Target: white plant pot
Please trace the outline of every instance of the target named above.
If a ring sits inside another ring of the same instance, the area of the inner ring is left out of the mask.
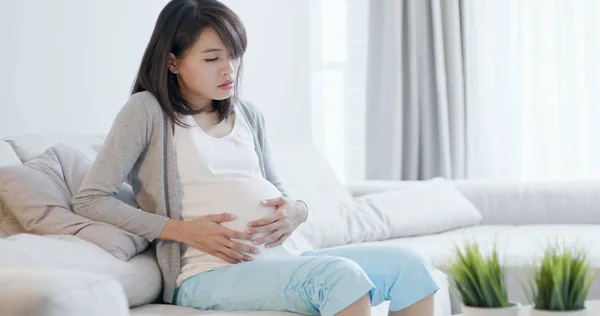
[[[531,311],[530,316],[588,316],[588,308],[580,309],[582,310],[570,311],[557,311],[541,310],[537,310],[532,308]]]
[[[471,307],[462,305],[462,310],[463,316],[519,316],[520,304],[512,303],[510,307],[504,308],[485,308]]]

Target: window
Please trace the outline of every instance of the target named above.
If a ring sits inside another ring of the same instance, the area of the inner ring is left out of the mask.
[[[364,179],[365,161],[365,137],[366,85],[368,0],[312,0],[310,4],[311,35],[311,101],[313,132],[314,141],[343,182],[358,181]]]

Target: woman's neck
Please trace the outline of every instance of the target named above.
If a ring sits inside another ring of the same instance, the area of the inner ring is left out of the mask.
[[[188,91],[182,88],[180,92],[187,102],[190,107],[194,110],[201,111],[212,111],[212,100],[203,96]]]

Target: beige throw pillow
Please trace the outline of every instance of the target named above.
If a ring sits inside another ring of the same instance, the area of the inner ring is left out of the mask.
[[[59,144],[48,149],[43,155],[18,166],[0,167],[0,196],[6,209],[10,212],[25,231],[35,234],[44,235],[74,235],[82,239],[95,244],[101,247],[119,259],[126,261],[146,249],[149,243],[145,238],[125,231],[115,226],[106,223],[96,222],[73,213],[71,206],[71,198],[78,191],[93,162],[80,151],[66,144]],[[136,207],[133,191],[129,185],[124,183],[117,197],[126,203]]]

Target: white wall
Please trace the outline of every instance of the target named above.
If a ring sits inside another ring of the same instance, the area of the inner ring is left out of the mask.
[[[274,141],[296,140],[311,141],[310,72],[309,49],[309,1],[300,0],[222,0],[226,4],[240,16],[248,32],[249,41],[245,61],[241,95],[262,109],[267,119],[270,139]]]
[[[80,0],[32,0],[28,1],[2,0],[0,6],[0,137],[27,133],[56,134],[73,133],[102,134],[107,132],[116,114],[127,98],[142,55],[158,15],[166,0],[106,0],[102,1]],[[303,133],[310,125],[308,54],[308,6],[306,1],[262,0],[258,1],[230,0],[224,2],[240,15],[249,33],[249,47],[246,55],[242,97],[253,102],[263,110],[267,118],[271,138],[275,141],[287,139],[310,139],[310,133]]]

